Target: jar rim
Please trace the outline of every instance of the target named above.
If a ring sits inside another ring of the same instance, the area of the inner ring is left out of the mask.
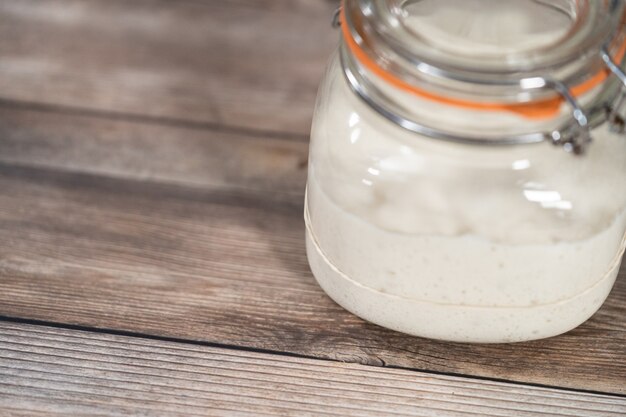
[[[402,90],[436,102],[471,109],[497,111],[508,111],[530,119],[540,119],[554,117],[558,114],[565,99],[559,95],[553,97],[526,102],[484,101],[455,97],[438,93],[408,82],[392,71],[384,68],[378,60],[372,58],[355,38],[346,19],[346,10],[342,8],[339,19],[341,25],[343,38],[349,50],[363,66],[390,84]],[[589,92],[603,83],[611,74],[611,70],[604,66],[578,84],[571,87],[572,96],[578,98]],[[617,46],[613,59],[620,62],[626,57],[626,36]]]
[[[480,55],[476,57],[477,65],[455,65],[409,47],[417,45],[425,51],[437,52],[437,48],[409,39],[400,39],[407,29],[398,21],[398,7],[415,3],[421,0],[343,0],[339,18],[343,39],[341,55],[344,74],[352,90],[379,113],[404,128],[428,136],[465,143],[508,144],[536,143],[547,140],[580,154],[591,140],[590,129],[610,119],[617,112],[612,107],[626,85],[626,75],[621,68],[626,56],[626,0],[560,0],[561,6],[568,4],[574,8],[576,18],[569,31],[571,35],[565,42],[576,46],[579,50],[564,49],[561,40],[530,51],[543,59],[530,59],[521,66],[509,65],[505,54],[499,57],[506,65],[499,68],[481,64]],[[401,113],[367,78],[368,71],[387,84],[416,96],[448,105],[476,110],[513,112],[528,119],[548,119],[563,125],[555,130],[527,133],[511,137],[481,139],[463,137],[438,128],[426,126]],[[562,117],[563,103],[567,103],[572,108],[571,119],[563,124]],[[586,107],[582,106],[577,98],[585,95]],[[529,2],[547,6],[542,0],[525,0]],[[476,2],[493,0],[471,0]]]
[[[445,78],[475,80],[479,82],[487,77],[493,81],[505,80],[523,75],[541,73],[590,57],[591,53],[610,43],[624,26],[626,7],[623,0],[567,0],[553,1],[547,4],[542,0],[525,0],[526,3],[537,4],[551,8],[570,9],[571,24],[566,32],[553,41],[536,47],[490,55],[473,50],[466,54],[448,50],[432,43],[433,38],[426,38],[411,28],[406,19],[412,16],[406,5],[420,5],[425,1],[399,0],[343,0],[347,20],[354,38],[374,57],[384,57],[390,67],[394,64],[407,67],[421,65],[417,70],[423,72],[426,65],[437,70],[435,74]],[[481,10],[475,17],[483,14],[486,10]],[[517,0],[509,4],[520,4]],[[443,5],[434,7],[442,10]],[[503,10],[510,6],[502,5]],[[437,0],[436,5],[443,4]]]

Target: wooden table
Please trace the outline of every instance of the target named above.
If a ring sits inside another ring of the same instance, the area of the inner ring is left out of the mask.
[[[618,282],[604,307],[589,321],[570,333],[543,341],[504,345],[452,344],[405,336],[362,321],[334,304],[317,286],[306,263],[302,214],[309,128],[316,87],[338,35],[328,26],[336,2],[319,0],[0,0],[0,415],[219,415],[612,416],[626,416],[626,270],[622,268]]]

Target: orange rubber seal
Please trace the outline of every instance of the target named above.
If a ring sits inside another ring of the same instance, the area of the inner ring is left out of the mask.
[[[530,119],[540,119],[553,117],[557,115],[564,100],[562,97],[558,97],[526,103],[501,103],[479,102],[443,96],[430,92],[410,84],[404,81],[387,71],[372,59],[368,55],[356,42],[353,38],[346,23],[345,6],[341,6],[340,20],[343,36],[349,49],[357,60],[367,69],[388,83],[399,89],[438,103],[474,110],[497,111],[505,111],[515,113]],[[611,73],[610,69],[606,68],[599,71],[593,76],[582,83],[571,88],[572,94],[577,98],[598,86],[608,78]],[[620,62],[626,53],[626,40],[621,46],[614,59]]]

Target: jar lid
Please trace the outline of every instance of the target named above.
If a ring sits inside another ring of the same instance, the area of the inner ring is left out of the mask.
[[[626,83],[626,79],[617,62],[623,62],[626,49],[624,30],[626,4],[623,0],[393,0],[344,0],[341,22],[348,58],[359,66],[401,89],[424,98],[455,106],[478,110],[509,111],[530,119],[544,119],[557,116],[564,102],[570,104],[576,129],[570,129],[569,136],[585,137],[591,121],[597,124],[606,120],[606,110],[597,105],[592,109],[585,109],[577,100],[591,93],[612,101],[620,90],[616,82]],[[545,140],[546,132],[499,141],[489,140],[489,143],[527,143]],[[565,131],[547,132],[552,139],[562,140]],[[352,85],[363,72],[352,70]],[[370,87],[370,101],[382,103],[373,96],[376,90]],[[397,119],[405,118],[393,109],[386,108]],[[367,85],[359,85],[361,92],[366,94]],[[404,127],[416,124],[411,119]]]

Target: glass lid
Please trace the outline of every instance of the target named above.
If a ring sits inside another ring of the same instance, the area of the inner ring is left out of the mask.
[[[552,46],[563,43],[572,29],[579,13],[574,4],[559,4],[559,2],[545,2],[521,0],[414,0],[393,5],[397,18],[401,24],[404,35],[412,44],[421,43],[438,52],[440,59],[464,59],[470,63],[475,62],[476,58],[494,65],[508,65],[516,61],[528,62],[529,57],[537,56],[536,51],[548,49]]]
[[[510,90],[499,90],[495,86],[513,86],[523,79],[539,76],[551,78],[572,86],[594,76],[604,66],[597,56],[601,48],[607,47],[613,55],[617,55],[621,46],[617,37],[623,26],[625,3],[621,0],[370,0],[346,0],[344,5],[346,18],[353,39],[365,53],[380,66],[399,78],[418,84],[426,79],[434,88],[447,81],[447,87],[462,94],[472,89],[454,83],[467,82],[491,86],[490,91],[484,91],[483,97],[489,99],[497,98],[514,101],[524,101],[534,99],[527,94],[521,97]]]
[[[626,0],[344,0],[339,17],[344,43],[341,50],[342,63],[346,77],[354,92],[384,116],[405,128],[424,135],[460,142],[468,142],[466,135],[427,125],[413,117],[411,109],[390,100],[376,80],[410,95],[442,104],[474,111],[506,112],[528,119],[516,132],[504,137],[482,130],[476,138],[468,138],[475,143],[502,144],[536,143],[549,139],[579,153],[590,140],[589,129],[615,116],[615,102],[623,93],[626,76],[621,68],[626,52]]]

